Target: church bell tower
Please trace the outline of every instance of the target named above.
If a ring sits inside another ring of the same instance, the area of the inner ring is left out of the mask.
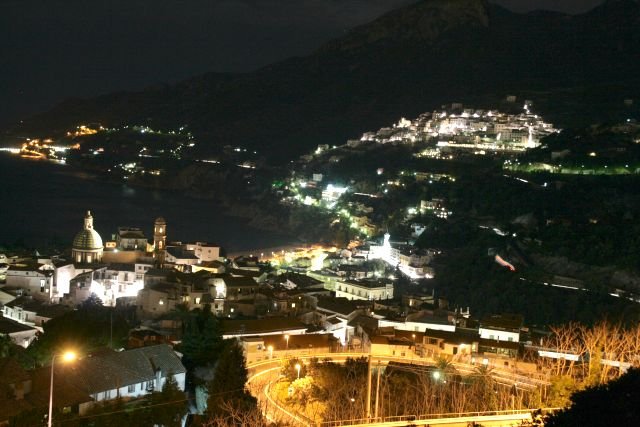
[[[164,262],[166,247],[166,221],[161,216],[155,220],[154,225],[154,255],[156,260],[159,264],[163,264]]]

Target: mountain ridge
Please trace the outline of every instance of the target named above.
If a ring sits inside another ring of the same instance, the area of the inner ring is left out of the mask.
[[[89,99],[66,101],[48,112],[28,118],[17,130],[59,132],[83,122],[98,122],[108,125],[136,123],[163,128],[189,125],[199,141],[198,148],[204,153],[214,153],[226,144],[251,147],[272,158],[289,159],[320,143],[336,144],[404,115],[413,116],[448,102],[499,99],[508,93],[576,90],[613,84],[640,72],[640,65],[634,60],[640,53],[640,10],[638,2],[633,0],[610,1],[582,15],[534,12],[518,14],[482,0],[424,0],[390,12],[367,24],[355,28],[342,37],[326,44],[308,56],[291,58],[244,74],[209,73],[172,85],[157,85],[135,92],[122,92]],[[621,92],[635,95],[640,84],[632,80]]]

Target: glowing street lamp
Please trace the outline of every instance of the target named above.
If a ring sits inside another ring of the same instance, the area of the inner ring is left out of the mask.
[[[300,374],[301,366],[299,363],[295,365],[296,371],[297,369],[297,377],[298,379],[300,378]]]
[[[62,354],[54,354],[52,358],[51,367],[50,383],[49,404],[48,421],[48,427],[52,427],[52,419],[53,397],[54,372],[54,364],[56,357],[61,356],[64,362],[71,362],[76,359],[76,355],[73,351],[68,351]]]
[[[437,382],[440,378],[440,376],[441,376],[439,371],[434,371],[433,373],[433,377]]]
[[[273,346],[269,345],[271,346],[268,346],[269,355],[269,359],[272,359],[273,357]]]
[[[289,343],[289,339],[290,337],[288,334],[284,336],[284,337],[286,341],[286,350],[288,350]]]

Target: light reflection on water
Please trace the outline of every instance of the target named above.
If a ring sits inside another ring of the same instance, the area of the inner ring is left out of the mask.
[[[109,239],[119,226],[141,227],[150,238],[155,217],[163,216],[168,222],[169,239],[183,241],[203,240],[219,244],[231,251],[235,251],[286,244],[294,239],[277,233],[260,231],[246,225],[245,220],[224,216],[219,205],[212,200],[191,199],[174,192],[165,192],[102,182],[94,179],[95,175],[63,165],[44,162],[32,162],[13,156],[0,154],[0,244],[9,244],[21,239],[29,246],[41,246],[53,243],[69,247],[74,236],[81,228],[85,211],[90,209],[94,216],[95,227],[105,240]]]

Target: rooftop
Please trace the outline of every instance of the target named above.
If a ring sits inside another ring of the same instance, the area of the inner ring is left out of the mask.
[[[371,302],[367,301],[348,300],[347,298],[341,297],[336,298],[330,297],[318,297],[317,308],[327,311],[344,315],[348,315],[359,309],[371,307]]]
[[[288,280],[296,285],[298,288],[315,287],[319,286],[322,287],[325,285],[320,281],[312,277],[306,275],[295,273],[285,273],[280,276],[280,279],[284,280]]]
[[[235,277],[233,276],[227,276],[223,278],[223,279],[227,288],[236,287],[255,287],[259,285],[253,278],[244,276]]]
[[[369,279],[351,280],[347,280],[343,282],[353,286],[371,289],[385,287],[392,284],[391,280],[379,278],[381,279]]]
[[[228,273],[235,276],[242,276],[247,277],[256,278],[260,277],[263,273],[259,271],[254,270],[250,270],[238,268],[232,268],[228,270]],[[221,263],[221,265],[223,265],[224,266],[225,265]]]
[[[181,259],[188,259],[195,260],[200,259],[191,251],[185,250],[184,248],[180,247],[172,246],[170,246],[166,248],[167,253],[174,257],[174,258]]]
[[[31,331],[35,330],[35,328],[28,326],[10,319],[0,316],[0,334],[7,335],[20,332]]]
[[[254,319],[230,320],[223,320],[221,323],[223,334],[231,334],[254,335],[262,333],[275,332],[280,331],[284,332],[290,330],[306,329],[305,325],[297,319],[289,317],[272,317],[274,318]]]
[[[509,330],[516,331],[520,329],[523,325],[524,321],[523,316],[518,314],[501,314],[497,315],[490,315],[483,318],[480,322],[480,328],[491,328],[503,330]]]
[[[330,347],[338,341],[332,334],[302,334],[298,335],[289,335],[288,349],[292,350],[299,349]],[[284,334],[280,334],[278,335],[263,336],[264,343],[266,347],[272,346],[274,350],[287,350],[287,341]]]
[[[162,344],[153,346],[143,347],[120,352],[111,352],[82,359],[70,366],[70,370],[74,373],[76,383],[89,394],[153,380],[157,370],[161,370],[163,377],[170,373],[174,375],[187,372],[176,354],[168,345]]]

